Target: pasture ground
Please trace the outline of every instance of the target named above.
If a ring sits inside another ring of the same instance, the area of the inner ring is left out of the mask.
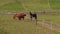
[[[0,29],[1,31],[0,31],[1,34],[5,34],[6,33],[6,34],[60,34],[59,32],[53,30],[51,30],[41,25],[38,24],[37,26],[36,24],[35,21],[31,21],[31,20],[29,20],[29,18],[26,19],[25,20],[21,20],[21,21],[20,20],[13,20],[12,15],[4,15],[4,14],[0,15]],[[42,21],[43,17],[46,21],[48,21],[47,23],[49,23],[50,21],[53,21],[53,23],[55,24],[55,19],[54,19],[54,21],[52,20],[53,19],[52,17],[54,17],[55,18],[56,17],[56,18],[58,18],[58,15],[54,15],[54,16],[50,15],[50,18],[49,15],[39,15],[38,19],[41,21]],[[60,22],[59,20],[56,20],[56,22],[58,21]],[[56,25],[59,23],[56,23]],[[55,16],[55,17],[54,16]],[[56,16],[57,16],[57,17]],[[51,19],[50,19],[51,18]]]

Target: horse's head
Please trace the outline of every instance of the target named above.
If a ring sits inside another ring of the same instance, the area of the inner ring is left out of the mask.
[[[26,16],[26,14],[23,14],[23,16]]]

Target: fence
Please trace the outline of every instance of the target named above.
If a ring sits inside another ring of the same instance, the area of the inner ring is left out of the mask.
[[[55,10],[42,10],[38,11],[30,11],[32,12],[36,12],[38,14],[60,14],[60,11],[58,10],[59,11]],[[0,11],[0,14],[8,14],[19,13],[23,12],[28,14],[30,12],[28,11]]]

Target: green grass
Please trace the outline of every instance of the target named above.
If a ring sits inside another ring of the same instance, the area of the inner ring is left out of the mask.
[[[60,5],[58,4],[60,4],[60,0],[24,0],[23,4],[24,3],[27,9],[28,7],[28,10],[49,10],[47,9],[59,10],[60,9]],[[49,7],[50,4],[50,9]],[[49,6],[48,4],[49,2]]]
[[[0,3],[12,2],[14,2],[14,0],[0,0]]]
[[[22,7],[21,3],[17,2],[16,3],[12,3],[6,4],[2,6],[0,6],[0,10],[22,10],[20,11],[24,10],[23,5]]]
[[[17,10],[15,9],[20,10],[24,10],[24,6],[23,8],[22,3],[23,3],[25,7],[29,10],[49,10],[47,9],[59,10],[60,9],[60,5],[58,4],[60,4],[60,0],[49,0],[49,1],[48,3],[48,0],[23,0],[21,4],[21,1],[17,0],[0,0],[0,10]],[[50,4],[50,9],[49,7]],[[49,5],[47,4],[49,3]],[[2,5],[1,6],[1,4],[2,4]]]
[[[60,32],[55,31],[45,28],[47,27],[42,27],[42,25],[37,25],[33,22],[35,21],[31,21],[26,19],[23,21],[22,19],[21,21],[17,20],[13,20],[12,16],[13,17],[12,15],[0,15],[0,30],[1,32],[0,33],[5,33],[3,34],[7,33],[8,34],[8,33],[13,34],[60,34]],[[36,30],[37,30],[37,31],[36,32]]]
[[[51,24],[52,23],[53,24],[60,25],[60,14],[39,14],[38,16],[40,20],[44,20],[49,23]]]
[[[24,2],[23,2],[26,7],[27,8],[29,9],[27,10],[38,10],[45,9],[49,9],[49,7],[47,3],[47,0],[24,0]]]
[[[60,4],[60,0],[50,0],[50,5],[52,9],[60,9],[60,6],[59,8]]]

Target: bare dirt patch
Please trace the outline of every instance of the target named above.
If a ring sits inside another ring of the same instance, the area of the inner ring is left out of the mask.
[[[60,27],[54,24],[49,24],[45,22],[42,22],[38,21],[37,23],[40,25],[42,25],[42,27],[46,27],[47,28],[55,31],[60,32]]]

